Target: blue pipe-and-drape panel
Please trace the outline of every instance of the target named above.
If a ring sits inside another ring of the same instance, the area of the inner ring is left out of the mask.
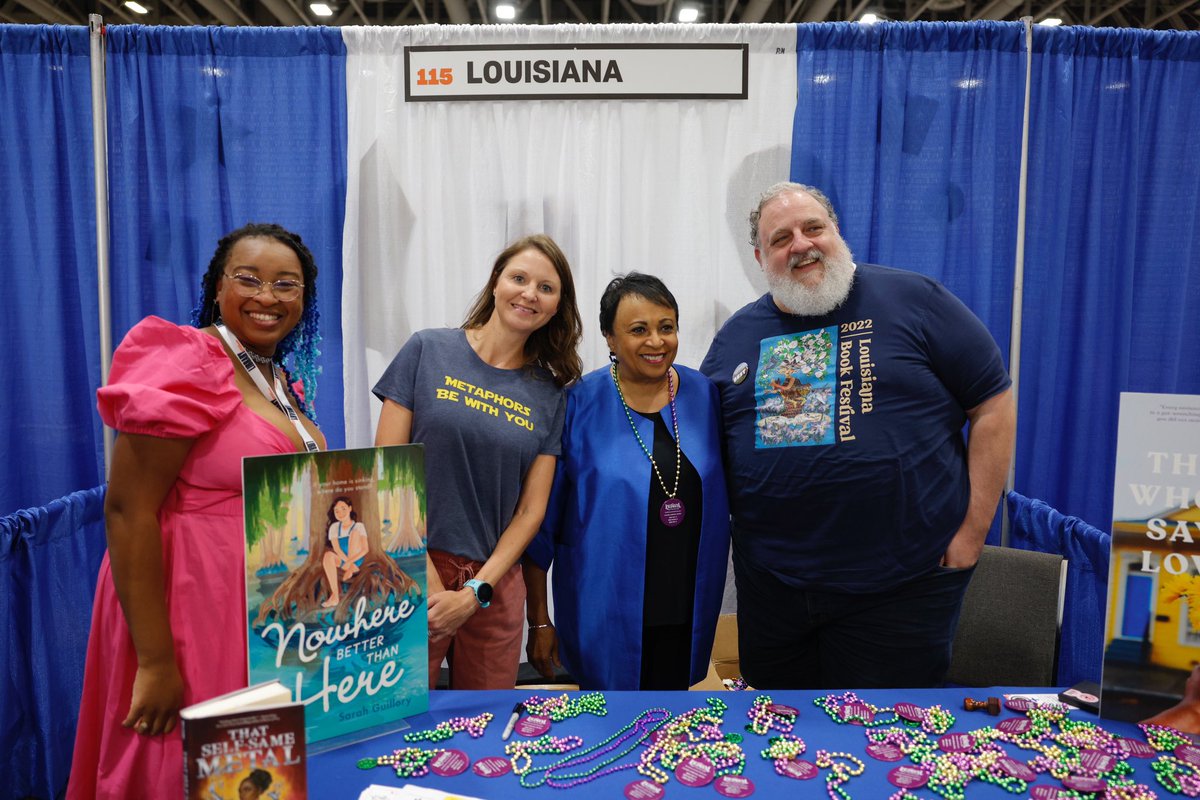
[[[984,321],[1007,358],[1017,211],[1020,143],[1024,88],[1023,27],[1017,23],[976,22],[972,23],[828,23],[799,25],[797,40],[798,86],[790,179],[819,187],[829,195],[840,218],[840,228],[857,260],[914,270],[940,280]]]
[[[104,486],[69,494],[41,508],[23,510],[0,518],[0,682],[0,777],[0,799],[61,797],[70,770],[97,573],[106,545],[103,516]]]
[[[1196,320],[1200,302],[1200,147],[1200,32],[1035,27],[1028,202],[1030,224],[1026,235],[1024,318],[1016,488],[1107,531],[1111,517],[1119,391],[1200,394],[1200,337]],[[1177,484],[1196,488],[1195,476],[1185,476]]]
[[[1062,629],[1059,649],[1058,684],[1069,687],[1083,680],[1100,682],[1111,540],[1110,535],[1073,516],[1065,516],[1040,500],[1030,499],[1016,492],[1007,494],[1012,546],[1022,549],[1059,554],[1068,560],[1068,569]]]
[[[6,340],[0,351],[0,374],[5,375],[0,416],[0,512],[34,506],[102,481],[103,433],[94,408],[94,392],[100,381],[95,216],[88,32],[86,28],[36,25],[0,25],[0,265],[0,294],[7,302],[0,328]]]
[[[222,235],[248,222],[275,222],[300,234],[317,261],[323,378],[316,402],[319,420],[332,448],[344,445],[341,324],[342,243],[346,182],[345,48],[336,28],[236,28],[112,26],[108,28],[108,119],[112,252],[112,295],[114,338],[117,342],[138,320],[150,313],[185,323],[200,294],[200,281]]]

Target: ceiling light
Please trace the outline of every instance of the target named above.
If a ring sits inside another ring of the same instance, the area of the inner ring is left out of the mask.
[[[1042,20],[1037,23],[1038,25],[1047,26],[1057,26],[1061,25],[1063,21],[1061,18],[1053,17],[1049,17]]]
[[[516,10],[513,5],[505,3],[496,6],[494,12],[497,19],[504,20],[511,20],[515,18]]]
[[[127,0],[124,4],[125,7],[138,14],[148,14],[148,9],[139,3],[132,0]]]
[[[867,12],[863,14],[859,21],[864,24],[871,24],[875,23],[879,21],[879,17],[874,13]]]
[[[328,4],[322,3],[311,3],[310,6],[312,13],[320,17],[329,17],[333,15],[333,9]]]
[[[680,7],[677,18],[680,23],[693,23],[697,21],[699,14],[699,10],[694,7]]]

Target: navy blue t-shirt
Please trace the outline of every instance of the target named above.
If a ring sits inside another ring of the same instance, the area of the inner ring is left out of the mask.
[[[967,411],[1006,389],[1011,383],[996,344],[983,324],[940,283],[916,273],[859,263],[847,302],[830,314],[813,318],[781,312],[769,294],[736,312],[718,332],[701,368],[720,391],[724,423],[726,465],[738,555],[795,587],[841,591],[878,591],[934,568],[966,514],[970,493],[962,431]]]

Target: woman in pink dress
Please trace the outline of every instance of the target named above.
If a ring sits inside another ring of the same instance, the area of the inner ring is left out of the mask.
[[[247,685],[241,471],[242,457],[324,447],[324,438],[311,419],[302,397],[313,398],[317,340],[316,265],[300,237],[276,225],[252,224],[223,237],[203,279],[203,295],[190,328],[149,316],[133,328],[115,353],[108,385],[98,391],[98,406],[104,422],[120,431],[114,448],[105,507],[108,547],[98,579],[68,798],[177,798],[182,786],[182,747],[177,723],[179,708]],[[281,363],[288,354],[307,391],[293,394]],[[285,411],[297,411],[294,423]]]

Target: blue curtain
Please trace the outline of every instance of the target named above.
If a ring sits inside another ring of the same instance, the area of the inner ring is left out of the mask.
[[[0,753],[0,798],[52,797],[62,795],[69,773],[82,686],[84,665],[97,572],[106,546],[103,519],[104,487],[75,492],[42,508],[20,511],[0,519],[0,653]]]
[[[1057,675],[1059,686],[1068,687],[1085,680],[1100,682],[1103,653],[1103,629],[1105,619],[1111,536],[1075,517],[1063,515],[1040,500],[1032,500],[1012,491],[1007,498],[1009,516],[1012,523],[1012,546],[1022,549],[1059,554],[1068,560],[1068,571]]]
[[[0,414],[0,512],[42,504],[80,488],[97,485],[102,480],[103,450],[101,427],[94,409],[94,391],[99,384],[98,317],[88,32],[84,27],[0,25],[0,250],[0,296],[7,300],[1,328],[7,340],[0,352],[0,374],[6,375]]]
[[[983,320],[1006,355],[1009,341],[1024,80],[1023,27],[1016,23],[975,22],[958,24],[900,23],[827,23],[797,26],[798,86],[790,179],[826,190],[839,214],[841,230],[857,260],[914,270],[939,279]]]
[[[115,26],[108,28],[108,120],[112,242],[112,298],[115,342],[147,313],[185,323],[199,295],[199,283],[221,236],[249,221],[276,222],[302,235],[319,267],[318,306],[321,316],[323,378],[316,402],[320,422],[332,448],[344,445],[341,332],[342,232],[346,178],[345,51],[339,30],[332,28],[182,28]]]
[[[1200,126],[1200,33],[1075,28],[1035,29],[1030,173],[1017,472],[1019,490],[1106,530],[1111,518],[1119,391],[1200,393],[1200,341],[1195,314],[1200,305],[1200,152],[1195,139]]]

